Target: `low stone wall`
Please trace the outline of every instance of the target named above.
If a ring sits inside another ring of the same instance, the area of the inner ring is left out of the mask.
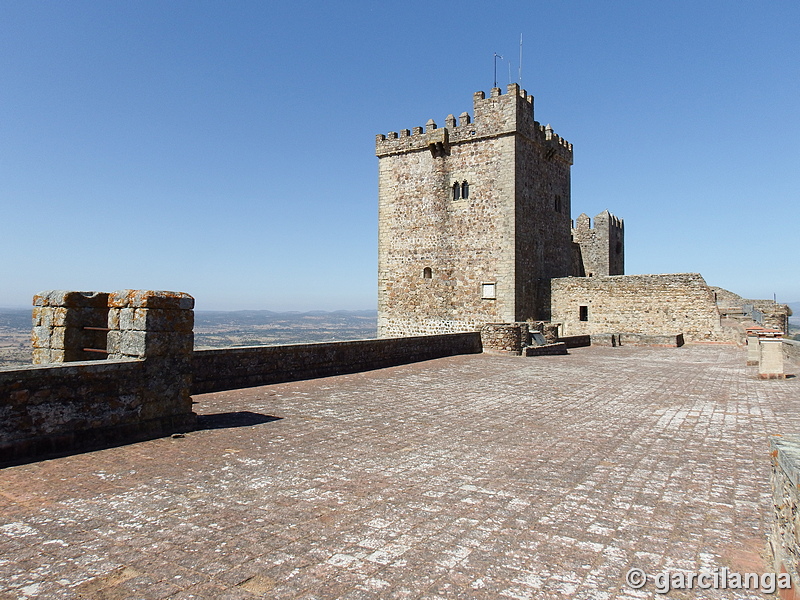
[[[622,333],[618,335],[619,345],[640,346],[680,347],[684,345],[684,337],[682,333],[674,334],[661,334],[657,335],[653,334]]]
[[[242,388],[371,370],[459,354],[481,353],[481,338],[478,332],[452,334],[324,343],[215,349],[194,351],[192,360],[193,380],[191,391],[196,394]]]
[[[592,346],[607,346],[616,347],[620,346],[620,334],[616,333],[603,333],[601,334],[593,334],[589,336]]]
[[[178,431],[186,431],[194,426],[195,418],[190,405],[179,395],[153,394],[152,383],[164,380],[157,365],[140,360],[105,360],[100,361],[60,363],[0,370],[0,464],[7,464],[31,457],[104,446],[157,437]]]
[[[556,342],[538,346],[529,346],[524,349],[524,355],[528,357],[535,356],[568,355],[567,345],[563,342]]]
[[[774,507],[772,525],[769,537],[774,563],[773,567],[776,573],[790,573],[794,592],[800,589],[800,578],[798,577],[797,566],[800,562],[800,499],[798,491],[800,487],[800,436],[796,435],[772,436],[770,443],[772,462],[771,482]],[[790,593],[782,593],[782,597],[795,597]]]
[[[593,336],[585,335],[580,335],[578,336],[572,336],[560,338],[559,337],[558,341],[563,342],[567,348],[587,347],[593,345]]]
[[[523,347],[529,343],[530,332],[526,323],[489,323],[482,326],[480,331],[480,335],[483,351],[489,353],[498,353],[518,355],[522,354]]]

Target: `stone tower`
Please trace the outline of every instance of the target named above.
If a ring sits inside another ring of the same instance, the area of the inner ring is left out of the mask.
[[[474,120],[465,111],[457,119],[450,114],[441,128],[431,120],[424,126],[376,136],[376,153],[379,159],[379,337],[472,331],[487,322],[509,322],[549,318],[549,279],[573,275],[573,247],[570,216],[570,170],[573,160],[572,145],[534,120],[533,97],[512,83],[505,94],[495,87],[487,99],[482,91],[473,95]]]
[[[580,276],[624,275],[624,222],[605,210],[594,218],[594,228],[591,227],[591,220],[584,212],[577,218],[572,233],[574,242],[578,244],[578,253],[577,268],[573,275]]]

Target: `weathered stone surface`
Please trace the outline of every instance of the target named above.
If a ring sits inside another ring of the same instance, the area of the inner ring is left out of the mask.
[[[379,158],[379,337],[477,331],[486,322],[516,322],[545,317],[550,308],[541,296],[540,279],[571,274],[570,203],[569,173],[573,146],[533,119],[533,98],[513,83],[503,95],[496,89],[488,99],[483,92],[474,96],[474,121],[447,119],[445,128],[378,137],[375,150]],[[483,284],[495,285],[494,297],[486,297]]]
[[[800,579],[797,568],[800,563],[800,483],[800,436],[796,435],[772,436],[770,442],[772,461],[771,483],[773,495],[772,502],[774,508],[769,540],[772,552],[774,572],[789,572],[795,589],[800,588]]]
[[[168,438],[1,470],[0,595],[15,599],[38,587],[37,599],[183,599],[456,600],[654,600],[772,600],[756,590],[682,590],[656,595],[652,579],[641,592],[625,586],[625,573],[634,566],[648,573],[730,571],[765,573],[771,570],[763,555],[774,508],[769,486],[770,460],[765,432],[798,430],[800,379],[759,381],[745,369],[743,349],[712,344],[675,350],[655,348],[586,348],[541,360],[481,354],[457,356],[364,373],[198,396],[199,430],[177,439]]]
[[[530,335],[527,324],[517,323],[489,323],[482,326],[480,332],[483,351],[489,353],[503,353],[517,355],[521,355],[524,347],[528,344]]]
[[[180,292],[148,290],[118,290],[110,294],[108,300],[108,308],[153,308],[183,310],[194,309],[194,299],[191,295]]]
[[[55,291],[38,294],[34,300],[32,341],[34,364],[67,363],[31,371],[6,371],[0,382],[0,415],[7,418],[0,426],[0,462],[34,455],[155,436],[190,427],[194,419],[190,395],[193,342],[193,310],[193,299],[188,294],[129,290],[115,295],[113,308],[108,308],[109,294]],[[113,359],[81,362],[81,358],[107,358]]]
[[[748,333],[746,337],[747,359],[746,364],[749,366],[754,366],[759,364],[760,352],[759,342],[758,337],[754,334]]]
[[[528,357],[541,356],[568,355],[568,350],[565,342],[557,342],[555,343],[550,343],[539,346],[529,346],[524,349],[524,355]]]
[[[568,336],[589,334],[626,333],[653,335],[683,333],[686,341],[717,341],[724,338],[713,293],[699,274],[685,274],[555,278],[550,281],[552,312],[552,320],[562,324],[562,334]]]
[[[784,366],[784,359],[783,338],[759,338],[759,356],[758,371],[759,377],[764,379],[783,378],[787,375]]]
[[[41,306],[79,308],[88,307],[102,308],[107,305],[108,294],[101,292],[87,292],[56,290],[48,290],[35,295],[33,301],[34,306],[41,307]]]
[[[620,275],[624,274],[624,224],[622,220],[612,215],[606,210],[595,217],[594,227],[591,226],[591,219],[583,212],[575,221],[575,226],[572,230],[572,237],[578,246],[579,259],[578,268],[572,274],[576,276],[591,276]]]
[[[324,343],[200,350],[193,353],[193,373],[192,394],[203,393],[364,371],[460,354],[481,353],[481,341],[479,332],[469,333]]]

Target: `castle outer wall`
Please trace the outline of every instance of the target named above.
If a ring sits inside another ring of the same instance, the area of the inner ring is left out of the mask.
[[[714,294],[701,275],[694,273],[681,274],[580,277],[559,278],[551,280],[552,321],[561,323],[561,336],[614,333],[662,334],[683,333],[686,342],[717,341],[724,338]]]

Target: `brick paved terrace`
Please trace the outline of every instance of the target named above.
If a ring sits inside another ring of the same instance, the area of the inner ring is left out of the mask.
[[[639,591],[626,587],[624,575],[633,566],[649,572],[727,568],[737,571],[765,572],[766,530],[770,511],[768,435],[800,431],[800,379],[760,381],[738,347],[716,345],[679,348],[582,348],[567,356],[528,358],[482,355],[454,357],[371,372],[194,397],[203,428],[178,439],[167,438],[0,470],[0,598],[174,599],[293,598],[313,599],[474,598],[620,599],[654,597],[652,584]],[[755,591],[671,592],[670,598],[765,598]]]

